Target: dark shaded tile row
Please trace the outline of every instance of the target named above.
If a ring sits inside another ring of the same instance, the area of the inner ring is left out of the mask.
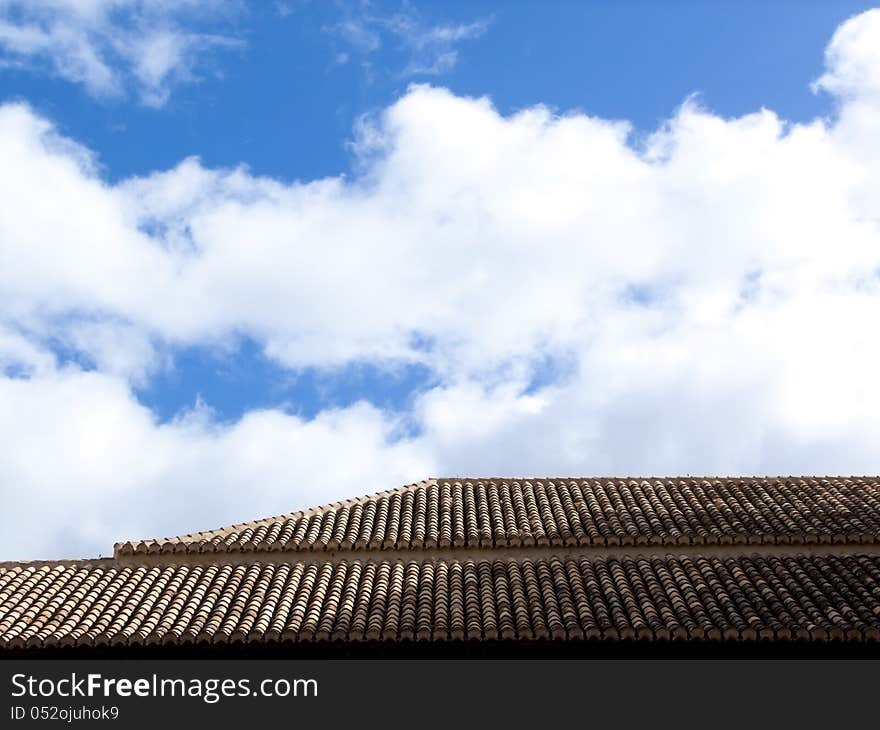
[[[146,566],[45,565],[0,569],[0,647],[217,642],[409,640],[582,639],[627,640],[644,639],[753,640],[757,639],[880,640],[880,557],[863,555],[778,557],[755,555],[748,557],[698,557],[445,561],[362,561]]]
[[[733,544],[794,544],[875,543],[880,537],[880,482],[872,478],[748,478],[726,479],[670,478],[662,479],[433,480],[367,498],[234,528],[158,541],[127,542],[117,546],[117,554],[160,552],[217,552],[261,550],[349,550],[422,549],[457,547]]]

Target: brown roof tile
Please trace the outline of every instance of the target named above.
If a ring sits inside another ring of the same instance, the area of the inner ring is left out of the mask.
[[[0,646],[27,646],[266,641],[512,639],[769,639],[872,640],[880,639],[880,557],[861,555],[832,556],[646,557],[634,556],[595,559],[554,557],[532,560],[345,561],[307,564],[300,562],[202,566],[173,564],[160,568],[45,566],[0,568]]]
[[[880,480],[866,477],[834,478],[771,477],[725,478],[663,478],[434,479],[355,500],[205,532],[165,539],[122,542],[116,546],[116,555],[187,552],[317,551],[402,549],[411,550],[458,547],[726,544],[806,544],[875,543],[880,532]]]
[[[512,640],[879,640],[880,629],[880,479],[866,477],[638,478],[436,479],[324,507],[180,537],[119,543],[112,559],[0,565],[0,648],[258,642]]]

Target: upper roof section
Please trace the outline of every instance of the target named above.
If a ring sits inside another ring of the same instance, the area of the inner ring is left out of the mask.
[[[489,478],[453,478],[433,479],[352,500],[208,531],[169,538],[116,543],[116,555],[151,553],[205,553],[281,551],[422,550],[453,548],[488,548],[542,546],[595,546],[626,545],[880,543],[880,477],[857,477]]]

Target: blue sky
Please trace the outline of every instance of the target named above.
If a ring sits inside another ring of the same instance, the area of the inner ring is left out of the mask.
[[[788,120],[800,121],[831,112],[830,99],[811,92],[805,79],[815,74],[830,28],[871,5],[863,2],[680,2],[632,2],[468,3],[258,3],[232,7],[219,17],[197,20],[196,25],[237,38],[243,45],[215,52],[198,83],[180,85],[159,109],[120,98],[94,99],[79,85],[25,68],[7,71],[0,79],[0,92],[5,99],[22,99],[53,120],[61,131],[95,151],[104,177],[113,181],[168,168],[187,157],[198,156],[206,167],[246,166],[255,174],[289,181],[352,174],[351,133],[358,119],[394,101],[415,81],[436,81],[460,95],[490,97],[500,112],[507,114],[537,104],[632,122],[637,134],[653,131],[691,94],[722,116],[739,116],[766,105]],[[140,398],[165,421],[200,398],[226,419],[238,418],[249,409],[278,406],[311,416],[324,405],[343,406],[363,397],[380,405],[404,405],[410,390],[431,383],[429,375],[419,368],[376,369],[366,362],[329,373],[285,371],[263,356],[260,347],[246,338],[232,348],[187,348],[173,355],[174,365],[137,390]],[[381,27],[382,20],[404,13],[423,32],[437,26],[485,25],[471,37],[451,45],[459,60],[444,73],[408,72],[414,56],[404,40]],[[379,47],[370,51],[352,42],[339,27],[356,21]]]
[[[880,307],[879,201],[880,12],[861,2],[412,2],[0,0],[0,315],[0,411],[0,436],[10,445],[0,460],[0,494],[18,507],[57,503],[45,535],[23,537],[9,525],[0,552],[56,554],[96,551],[118,537],[201,529],[370,491],[439,473],[771,473],[876,471],[875,424],[880,392],[870,374],[880,352],[867,334]],[[65,517],[85,503],[94,518],[73,529]],[[169,498],[182,505],[169,513],[156,508]]]
[[[725,116],[740,115],[766,105],[788,119],[801,120],[829,111],[829,100],[811,93],[806,80],[818,71],[829,32],[847,18],[871,7],[871,3],[843,0],[832,3],[813,0],[722,2],[510,2],[373,3],[366,11],[356,3],[299,2],[243,4],[224,15],[198,24],[242,40],[243,46],[217,52],[198,84],[180,86],[161,109],[146,108],[124,97],[96,102],[79,86],[27,70],[5,72],[0,82],[4,98],[22,98],[53,119],[63,131],[96,151],[110,179],[167,168],[186,156],[197,155],[210,167],[246,164],[255,172],[287,180],[310,179],[350,171],[351,157],[346,145],[358,116],[384,106],[401,95],[412,81],[438,80],[460,95],[489,95],[503,114],[541,103],[562,111],[579,110],[604,117],[631,120],[639,129],[652,130],[690,94],[699,93],[710,108]],[[357,49],[335,28],[350,18],[389,17],[404,11],[428,27],[486,22],[480,37],[455,44],[460,60],[443,74],[404,73],[412,57],[398,37],[370,26],[382,45],[372,53]],[[337,63],[338,54],[348,54],[348,63]]]

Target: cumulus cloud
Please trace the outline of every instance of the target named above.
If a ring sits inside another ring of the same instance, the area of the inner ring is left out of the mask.
[[[865,96],[880,97],[880,48],[876,43],[880,27],[880,9],[873,9],[846,21],[835,32],[826,50],[826,61],[827,71],[814,84],[814,88],[825,90],[846,100]]]
[[[47,69],[56,76],[83,85],[90,94],[99,97],[121,96],[133,88],[144,105],[158,107],[165,105],[174,84],[196,80],[198,67],[211,52],[241,46],[241,41],[223,34],[187,30],[181,21],[194,22],[220,18],[232,11],[232,4],[223,0],[184,0],[177,2],[149,0],[0,0],[0,65],[30,69]]]
[[[0,468],[5,520],[30,509],[46,516],[40,534],[7,522],[0,551],[10,557],[91,551],[118,538],[201,529],[439,474],[853,473],[878,471],[880,345],[872,330],[880,314],[880,99],[872,87],[880,32],[874,12],[849,20],[833,37],[817,87],[838,104],[832,118],[790,124],[768,109],[726,120],[688,99],[657,131],[636,141],[626,123],[535,107],[504,117],[485,99],[461,98],[441,88],[416,85],[381,114],[360,124],[354,146],[357,175],[294,184],[256,176],[246,169],[209,169],[193,158],[150,176],[109,184],[98,173],[91,156],[24,105],[0,109],[0,429],[5,445]],[[432,371],[432,383],[404,413],[384,412],[364,402],[304,420],[278,410],[249,413],[237,423],[221,425],[205,405],[163,425],[132,396],[134,384],[150,377],[158,349],[225,342],[243,334],[260,343],[267,355],[293,370],[364,362],[398,367],[417,362]],[[55,355],[57,341],[78,353],[78,366]]]
[[[113,541],[148,532],[175,534],[195,530],[194,519],[203,527],[241,521],[242,510],[254,517],[291,511],[293,501],[305,505],[349,497],[352,486],[368,492],[389,479],[401,483],[431,462],[420,444],[390,440],[396,427],[395,419],[364,403],[342,411],[325,411],[309,422],[275,411],[253,411],[232,426],[214,425],[210,411],[202,405],[167,424],[157,425],[154,416],[134,399],[125,382],[105,374],[66,367],[37,378],[0,378],[0,431],[6,440],[0,452],[3,512],[0,551],[3,559],[109,554]],[[338,452],[345,442],[345,458]]]

